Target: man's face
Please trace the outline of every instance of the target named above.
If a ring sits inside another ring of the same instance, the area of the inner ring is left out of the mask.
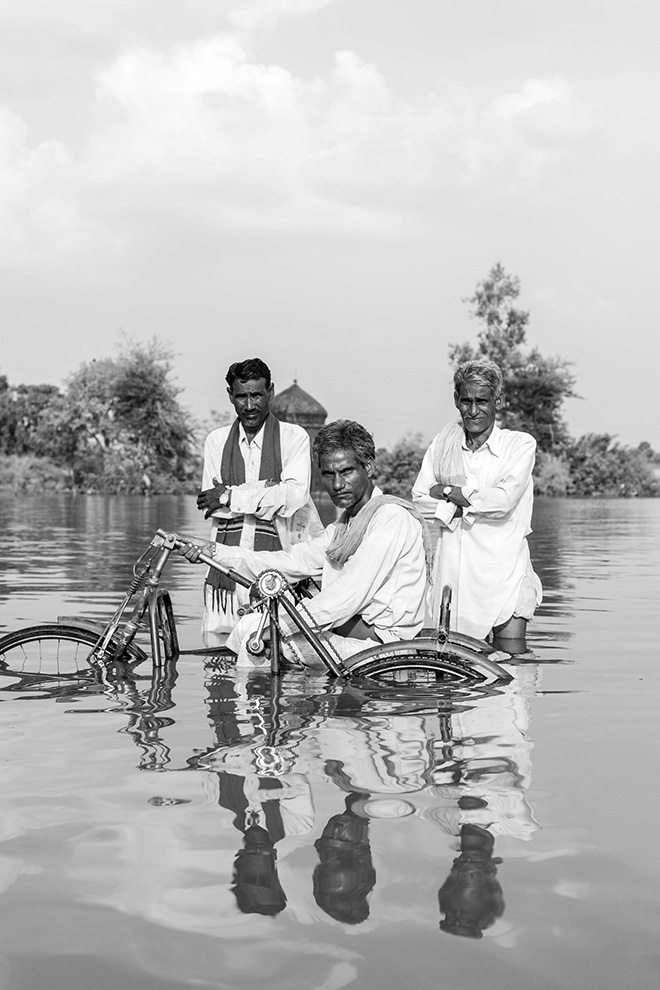
[[[484,386],[462,384],[455,394],[455,404],[460,414],[465,432],[474,435],[489,435],[495,422],[498,403],[490,389]]]
[[[234,407],[238,418],[248,436],[253,437],[260,430],[268,416],[270,403],[274,390],[273,384],[267,386],[264,378],[245,381],[235,380],[231,388],[227,389],[230,401]]]
[[[353,450],[337,450],[321,456],[319,465],[322,481],[334,504],[339,508],[347,511],[350,516],[354,516],[370,498],[374,487],[372,480],[374,465],[372,460],[365,465],[360,464]]]

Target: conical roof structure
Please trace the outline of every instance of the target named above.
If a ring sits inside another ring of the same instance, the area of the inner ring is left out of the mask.
[[[270,403],[271,412],[281,421],[296,424],[305,429],[313,442],[320,429],[325,425],[327,411],[319,402],[301,388],[295,379],[293,384],[276,395]],[[317,464],[312,463],[311,494],[324,525],[334,521],[337,515],[336,509],[323,485]]]
[[[295,379],[293,384],[276,395],[271,402],[270,409],[277,418],[283,421],[300,425],[308,429],[317,430],[324,424],[328,413],[321,404],[299,386]]]

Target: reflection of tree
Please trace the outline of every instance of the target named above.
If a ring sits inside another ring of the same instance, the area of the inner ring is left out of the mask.
[[[561,615],[573,615],[572,611],[563,611],[569,605],[574,585],[571,576],[572,555],[575,549],[570,520],[573,503],[564,500],[536,498],[532,523],[533,532],[529,535],[530,553],[544,590],[544,602],[540,609],[547,608],[548,600],[562,608]]]

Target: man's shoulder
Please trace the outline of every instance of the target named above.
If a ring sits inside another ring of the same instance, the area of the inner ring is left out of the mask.
[[[206,441],[207,444],[215,444],[225,441],[231,429],[232,424],[230,423],[217,428],[211,431],[207,434]]]
[[[297,424],[287,423],[280,421],[280,433],[282,444],[286,445],[290,452],[299,452],[304,448],[309,449],[310,443],[310,438],[307,430]]]
[[[512,430],[506,428],[496,427],[493,432],[494,436],[493,439],[500,442],[508,448],[536,447],[536,440],[531,434],[524,431]]]
[[[309,435],[306,429],[300,425],[283,421],[280,421],[280,431],[284,434],[297,437],[309,439]]]
[[[419,526],[419,521],[413,511],[412,503],[408,504],[406,500],[396,501],[388,499],[379,504],[370,522],[370,525],[377,526],[382,526],[389,525],[393,522],[405,525],[410,525],[411,529]]]

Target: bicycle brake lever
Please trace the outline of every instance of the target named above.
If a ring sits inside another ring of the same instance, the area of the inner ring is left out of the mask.
[[[182,542],[176,533],[169,533],[161,529],[158,529],[151,541],[151,547],[158,548],[164,547],[171,550],[176,549],[177,541]]]

